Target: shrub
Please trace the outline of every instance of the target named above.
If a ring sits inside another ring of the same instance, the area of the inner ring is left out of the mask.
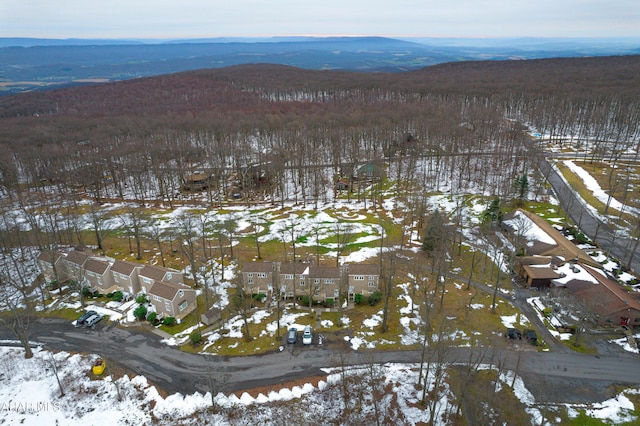
[[[135,299],[137,304],[138,303],[141,304],[148,303],[148,300],[146,296],[144,295],[140,295]]]
[[[92,294],[88,287],[83,287],[81,291],[82,296],[87,297],[91,296]]]
[[[152,323],[155,323],[157,315],[157,313],[155,312],[149,312],[149,314],[147,316],[147,320]]]
[[[378,291],[376,291],[371,295],[369,296],[368,301],[368,302],[370,306],[374,306],[380,301],[382,297],[382,293]]]
[[[144,320],[146,317],[147,313],[147,309],[144,305],[140,304],[134,311],[134,317],[139,320]]]
[[[365,298],[362,294],[358,293],[354,295],[354,303],[358,305],[361,305],[365,303]]]
[[[335,302],[336,301],[332,298],[328,298],[324,300],[323,305],[328,308],[330,308],[334,306]]]
[[[302,306],[309,306],[309,297],[305,295],[299,299],[299,304]]]
[[[202,342],[202,336],[200,332],[196,330],[191,333],[189,337],[190,342],[192,345],[196,345]]]
[[[123,300],[123,294],[121,291],[117,291],[113,293],[111,297],[113,301],[119,302]]]
[[[112,298],[113,297],[113,293],[107,293],[106,297],[108,298]]]
[[[163,321],[163,325],[170,326],[172,326],[176,324],[177,322],[175,317],[165,317]]]
[[[259,294],[252,294],[252,297],[253,299],[261,302],[265,300],[263,299],[266,299],[266,294],[262,293],[257,293]]]

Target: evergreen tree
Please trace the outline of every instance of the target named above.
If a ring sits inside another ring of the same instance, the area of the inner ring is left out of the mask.
[[[445,236],[444,227],[444,220],[439,210],[437,208],[428,223],[422,246],[422,250],[428,252],[432,252],[442,245]]]

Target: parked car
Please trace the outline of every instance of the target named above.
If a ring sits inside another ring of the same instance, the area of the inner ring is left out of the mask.
[[[84,325],[85,321],[98,313],[92,310],[89,310],[82,314],[76,321],[75,327],[79,327],[83,325]]]
[[[292,327],[290,328],[289,328],[287,336],[287,343],[292,344],[296,343],[297,339],[297,329],[293,327]]]
[[[104,373],[106,367],[106,363],[103,359],[99,358],[100,359],[97,359],[92,368],[92,373],[95,375],[100,375]]]
[[[85,327],[94,327],[97,323],[103,319],[103,316],[97,313],[86,319],[85,324],[84,322]]]
[[[522,335],[521,331],[516,328],[507,328],[507,333],[506,331],[505,337],[509,338],[510,339],[517,339],[521,340],[522,339]]]
[[[537,335],[535,331],[530,329],[524,331],[524,336],[528,343],[533,344],[531,345],[537,346]]]
[[[303,333],[302,341],[304,345],[308,345],[312,343],[312,333],[311,328],[310,326],[306,326]]]

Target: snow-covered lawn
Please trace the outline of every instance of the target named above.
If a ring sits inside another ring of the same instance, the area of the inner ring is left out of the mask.
[[[389,364],[373,367],[367,365],[348,367],[343,371],[339,368],[325,368],[326,378],[314,384],[308,383],[273,390],[253,396],[245,392],[239,396],[219,393],[213,398],[218,411],[214,414],[209,411],[212,403],[211,393],[175,394],[164,396],[142,376],[113,378],[109,376],[95,377],[89,371],[96,357],[91,355],[73,355],[65,352],[53,353],[36,348],[32,359],[24,360],[22,349],[0,346],[0,409],[3,424],[19,424],[27,426],[145,425],[258,424],[264,425],[281,424],[281,420],[298,414],[300,422],[342,422],[342,403],[338,399],[341,380],[345,377],[360,377],[375,380],[367,386],[393,389],[392,396],[375,401],[381,414],[389,418],[402,419],[402,424],[413,425],[427,423],[432,408],[419,405],[420,390],[416,388],[418,364]],[[628,396],[639,394],[639,389],[630,388],[621,391],[616,397],[592,405],[565,405],[569,417],[576,417],[583,410],[588,416],[617,424],[638,421],[632,413],[636,408]],[[521,379],[509,371],[501,371],[498,377],[497,390],[508,387],[516,398],[523,404],[532,424],[539,424],[542,418],[534,397]],[[452,394],[447,383],[445,374],[437,393],[438,398],[434,407],[436,426],[449,424],[442,415],[452,409]],[[375,413],[370,392],[361,394],[364,403],[360,415],[371,420]],[[362,382],[354,381],[349,393],[362,392]],[[437,373],[433,365],[428,377],[428,384],[431,388]],[[237,416],[249,409],[251,417]],[[488,365],[478,369],[490,369]]]

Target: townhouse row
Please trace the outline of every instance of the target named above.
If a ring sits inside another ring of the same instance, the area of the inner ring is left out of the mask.
[[[380,272],[379,266],[375,264],[359,264],[343,265],[339,267],[317,266],[307,263],[251,262],[243,264],[242,275],[245,290],[254,294],[264,294],[271,297],[279,295],[281,299],[290,299],[297,297],[306,296],[316,300],[324,300],[331,299],[338,301],[341,294],[349,300],[353,300],[356,294],[367,296],[379,290]]]
[[[75,250],[68,253],[63,253],[55,251],[41,253],[38,259],[39,266],[47,282],[55,280],[62,283],[71,280],[80,282],[82,286],[94,292],[111,293],[119,290],[136,296],[142,294],[147,295],[150,303],[158,314],[182,319],[196,308],[196,291],[183,282],[183,274],[175,270],[152,265],[143,265],[125,261],[92,256],[84,251]]]

